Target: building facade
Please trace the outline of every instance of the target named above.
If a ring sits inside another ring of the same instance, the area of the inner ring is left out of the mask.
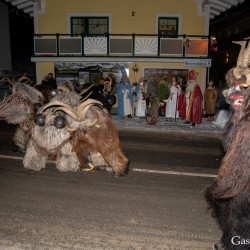
[[[79,70],[96,66],[100,67],[109,65],[125,67],[126,72],[130,79],[131,83],[138,81],[141,76],[152,76],[156,78],[165,78],[169,79],[173,76],[185,77],[189,69],[195,69],[198,73],[198,83],[204,92],[208,76],[208,69],[211,65],[209,54],[209,47],[210,39],[208,35],[209,29],[209,9],[204,8],[200,2],[195,0],[180,0],[176,1],[170,0],[143,0],[122,2],[115,0],[92,0],[91,2],[83,0],[42,0],[34,6],[34,55],[31,59],[36,65],[36,74],[38,83],[49,72],[54,72],[58,81],[63,81],[63,71],[67,77],[79,78]],[[135,65],[138,70],[134,71]]]
[[[250,18],[250,1],[246,1],[238,5],[234,6],[226,12],[219,15],[213,20],[210,23],[210,34],[216,37],[217,43],[217,50],[213,53],[211,53],[212,64],[210,70],[210,77],[214,79],[214,81],[218,87],[222,88],[226,85],[225,79],[225,75],[229,69],[236,66],[237,60],[241,46],[237,44],[233,43],[233,41],[241,41],[245,39],[250,40],[250,28],[249,24]]]

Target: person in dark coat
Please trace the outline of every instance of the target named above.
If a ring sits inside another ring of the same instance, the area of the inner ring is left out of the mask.
[[[100,83],[93,89],[93,93],[91,94],[90,98],[100,101],[103,105],[103,107],[107,109],[110,114],[112,107],[115,103],[116,102],[116,98],[113,94],[112,96],[112,90],[114,86],[114,84],[112,84],[112,79],[109,77],[105,78],[101,78],[100,80]]]
[[[41,84],[36,86],[36,89],[43,93],[43,94],[45,98],[45,102],[48,102],[52,96],[51,97],[51,92],[52,90],[56,90],[57,89],[57,85],[52,73],[48,73],[48,74],[43,80]]]

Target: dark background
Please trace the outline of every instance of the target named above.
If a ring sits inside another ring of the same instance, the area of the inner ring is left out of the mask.
[[[8,3],[3,0],[0,0],[0,2],[6,3],[8,7],[9,20],[10,40],[11,46],[11,50],[12,70],[14,74],[19,74],[23,72],[23,71],[27,71],[31,76],[35,77],[35,64],[31,62],[31,57],[33,54],[33,36],[34,32],[33,23],[33,17],[32,17]]]

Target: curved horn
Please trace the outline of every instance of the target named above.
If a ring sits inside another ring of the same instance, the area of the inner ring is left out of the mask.
[[[238,56],[237,63],[237,67],[243,66],[243,62],[242,61],[245,49],[246,41],[233,41],[233,43],[241,45],[241,48]]]
[[[39,113],[41,113],[46,110],[46,109],[51,107],[54,106],[59,106],[67,108],[71,110],[71,107],[68,105],[62,102],[58,101],[52,101],[54,102],[50,102],[42,107],[39,111]]]
[[[1,79],[0,82],[1,83],[3,83],[7,81],[8,83],[8,78],[5,77]]]
[[[65,107],[59,107],[55,109],[54,112],[58,111],[62,111],[70,116],[73,120],[78,121],[79,119],[79,117],[73,112],[75,111],[71,111],[73,110]]]
[[[250,85],[250,69],[246,68],[248,69],[243,69],[241,72],[241,74],[245,76],[246,77],[246,81],[245,82],[240,84],[242,87],[249,87]]]
[[[82,102],[87,100],[89,96],[94,92],[92,91],[90,92],[89,92],[87,96],[86,96],[81,100]]]
[[[91,121],[85,122],[87,123],[83,125],[86,125],[88,127],[90,127],[96,124],[97,122],[97,118],[95,118]],[[67,124],[65,127],[67,131],[71,133],[75,132],[78,128],[79,127],[69,127]],[[96,127],[101,127],[99,125]]]
[[[103,106],[103,104],[101,102],[94,99],[91,99],[91,98],[83,102],[81,102],[81,106],[80,104],[79,109],[82,105],[84,107],[86,105],[91,104],[95,105],[94,104],[98,105]]]
[[[69,89],[69,90],[74,91],[75,91],[75,89],[74,85],[71,81],[67,81],[67,85]]]
[[[14,85],[14,78],[12,82],[9,77],[4,77],[0,82],[0,83],[4,82],[2,83],[6,82],[11,83],[9,84]]]
[[[63,86],[59,86],[58,85],[57,90],[61,90],[63,92],[69,92],[70,91],[67,87]]]
[[[81,104],[78,108],[78,114],[80,118],[80,121],[83,121],[85,118],[87,112],[89,108],[93,105],[98,105],[102,106],[102,103],[96,100],[92,99],[89,99],[85,101],[81,103]]]
[[[65,128],[67,131],[71,133],[75,132],[78,128],[77,127],[73,128],[75,127],[70,127],[67,125],[66,124]]]
[[[97,118],[92,119],[94,120],[88,122],[88,123],[85,124],[89,127],[90,127],[96,124],[97,120]]]
[[[236,79],[240,79],[244,74],[248,79],[248,77],[243,70],[247,68],[249,64],[250,52],[250,43],[248,43],[248,47],[246,47],[246,45],[247,41],[233,41],[233,43],[241,45],[241,47],[237,61],[237,65],[235,69],[234,68],[233,73]],[[248,85],[249,85],[249,82],[245,84]]]
[[[28,83],[32,83],[31,79],[27,77],[23,76],[19,78],[18,77],[17,82],[20,82],[24,80],[26,83],[30,82]]]
[[[95,84],[90,85],[88,88],[82,90],[79,94],[80,96],[87,92],[88,90],[95,86]]]

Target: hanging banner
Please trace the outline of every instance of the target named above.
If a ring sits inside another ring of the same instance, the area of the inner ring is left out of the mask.
[[[84,85],[90,83],[98,83],[99,79],[102,78],[111,77],[113,81],[118,82],[120,81],[122,76],[128,72],[128,63],[55,63],[55,75],[57,84],[63,83],[69,80],[78,81],[80,85]]]
[[[188,68],[197,67],[211,67],[211,59],[184,59],[184,67]]]

